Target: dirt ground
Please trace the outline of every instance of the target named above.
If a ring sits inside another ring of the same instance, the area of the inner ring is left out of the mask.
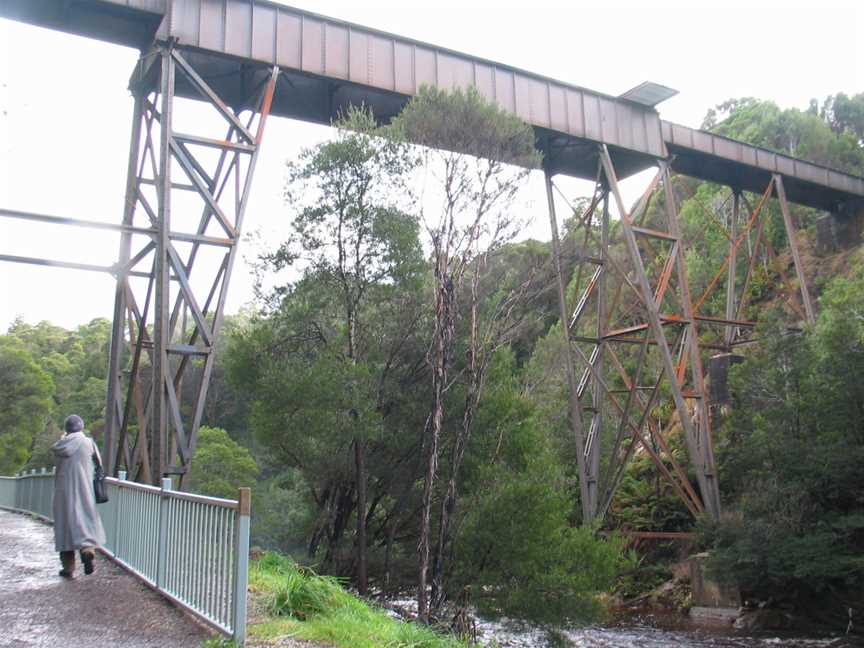
[[[79,563],[74,580],[67,580],[58,576],[60,565],[54,549],[52,527],[28,517],[0,510],[0,648],[56,647],[63,648],[92,648],[96,646],[122,646],[126,648],[197,648],[211,634],[188,616],[101,556],[97,556],[96,573],[86,577]]]

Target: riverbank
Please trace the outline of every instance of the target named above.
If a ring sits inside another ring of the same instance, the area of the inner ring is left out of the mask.
[[[469,648],[469,643],[397,616],[393,611],[369,603],[347,592],[334,578],[319,576],[278,554],[265,554],[253,562],[250,571],[250,614],[247,646],[255,648]],[[798,637],[770,632],[760,633],[744,633],[730,626],[705,626],[695,623],[680,613],[658,610],[642,610],[618,615],[603,625],[553,631],[508,620],[475,620],[477,646],[489,648],[658,648],[766,648],[780,646],[791,648],[845,648],[860,645],[854,638],[840,636],[817,638]]]
[[[309,648],[323,646],[340,648],[469,648],[467,643],[419,624],[401,620],[386,610],[374,606],[346,591],[336,578],[316,575],[309,569],[299,566],[289,558],[273,553],[266,553],[251,564],[249,583],[251,596],[250,619],[248,626],[249,644],[256,647],[273,646],[296,648]]]

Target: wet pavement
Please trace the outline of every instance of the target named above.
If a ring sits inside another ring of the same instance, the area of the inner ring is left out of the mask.
[[[0,510],[0,648],[92,648],[96,646],[121,646],[125,648],[197,648],[211,634],[185,614],[103,557],[97,554],[95,574],[85,576],[79,561],[73,581],[59,577],[59,561],[53,545],[53,532],[50,526],[29,517]]]

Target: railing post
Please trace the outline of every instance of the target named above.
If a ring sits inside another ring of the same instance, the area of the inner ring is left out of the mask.
[[[232,629],[233,628],[233,640],[240,645],[244,645],[246,630],[246,609],[248,581],[249,542],[251,503],[251,492],[249,488],[240,488],[238,496],[237,522],[235,526],[234,548],[236,552],[233,597],[234,601]]]
[[[36,472],[35,468],[30,470],[28,494],[28,505],[27,510],[31,513],[35,512],[35,488],[36,483],[35,476]]]
[[[43,517],[51,519],[52,517],[49,513],[49,495],[50,491],[48,487],[47,474],[47,467],[42,467],[40,471],[39,502],[40,511],[39,512]]]
[[[119,543],[120,539],[121,519],[123,508],[120,501],[122,496],[122,482],[126,480],[127,474],[125,470],[120,470],[117,477],[119,481],[116,495],[114,499],[115,504],[113,555],[118,558],[120,555],[120,548]]]
[[[157,590],[162,591],[165,582],[168,535],[168,523],[169,495],[173,488],[173,483],[171,477],[163,477],[161,481],[162,492],[160,494],[158,518],[157,539],[158,544],[156,580]]]
[[[15,487],[13,495],[13,509],[20,509],[19,502],[21,489],[19,484],[20,478],[20,473],[15,474]]]

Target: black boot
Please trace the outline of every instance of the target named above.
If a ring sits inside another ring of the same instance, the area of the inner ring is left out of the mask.
[[[81,561],[84,566],[84,571],[85,575],[89,575],[93,573],[95,568],[94,567],[95,553],[93,549],[88,547],[89,548],[82,548],[80,552]]]
[[[62,551],[60,554],[60,559],[62,568],[58,574],[62,577],[70,579],[74,577],[75,563],[75,555],[74,551]]]

